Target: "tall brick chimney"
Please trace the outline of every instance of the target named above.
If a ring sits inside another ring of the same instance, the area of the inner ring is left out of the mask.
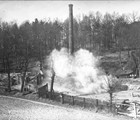
[[[73,54],[74,52],[74,43],[73,30],[73,4],[69,4],[69,39],[68,44],[69,50],[69,54]]]

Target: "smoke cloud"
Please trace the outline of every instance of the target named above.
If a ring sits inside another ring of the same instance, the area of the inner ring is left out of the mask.
[[[56,74],[54,90],[58,88],[59,91],[64,91],[64,90],[73,92],[82,93],[98,93],[104,91],[106,88],[105,82],[106,76],[103,71],[99,68],[99,61],[98,57],[95,57],[92,53],[87,50],[81,49],[76,52],[72,55],[69,54],[67,49],[65,48],[63,48],[59,51],[57,50],[53,50],[48,60],[51,69],[52,68]]]

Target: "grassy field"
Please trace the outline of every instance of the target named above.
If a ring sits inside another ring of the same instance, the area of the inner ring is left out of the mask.
[[[87,110],[83,110],[78,108],[77,109],[73,108],[55,105],[55,106],[53,105],[41,103],[36,102],[27,100],[23,100],[15,98],[12,98],[0,96],[0,119],[3,120],[8,120],[6,119],[15,120],[94,120],[92,119],[97,120],[132,120],[124,117],[113,116],[108,114],[109,115],[107,115],[96,113],[92,111]]]

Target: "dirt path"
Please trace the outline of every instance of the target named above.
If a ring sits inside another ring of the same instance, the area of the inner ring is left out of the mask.
[[[55,106],[43,103],[35,102],[33,101],[20,99],[9,97],[0,96],[0,120],[120,120],[117,118],[115,118],[112,116],[109,117],[101,115],[102,114],[94,113],[89,111],[77,110],[70,108],[66,108],[58,106]]]

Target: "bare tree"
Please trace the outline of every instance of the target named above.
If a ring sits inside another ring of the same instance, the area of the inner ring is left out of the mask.
[[[13,37],[14,39],[12,32],[11,27],[12,29],[12,25],[10,25],[7,23],[3,23],[2,28],[2,41],[1,45],[2,49],[2,54],[4,66],[5,71],[3,72],[6,72],[8,75],[8,91],[11,91],[11,80],[10,75],[12,68],[11,69],[13,61],[12,60],[14,57],[14,41]]]
[[[110,99],[110,110],[112,113],[113,101],[113,95],[116,91],[120,90],[121,86],[122,86],[122,82],[115,77],[114,77],[111,75],[110,75],[106,77],[108,78],[106,79],[105,79],[107,87],[107,89],[106,90],[109,95]]]
[[[134,22],[139,21],[140,17],[138,16],[138,12],[134,11],[133,12],[129,14],[129,21],[133,23]]]
[[[25,82],[26,74],[28,70],[28,68],[31,58],[33,58],[32,49],[31,50],[32,42],[32,35],[31,24],[30,26],[29,22],[25,22],[20,28],[21,34],[21,42],[19,46],[20,47],[19,50],[20,50],[18,54],[18,58],[20,55],[22,58],[21,60],[23,61],[21,61],[23,64],[22,70],[23,74],[22,79],[21,92],[23,92]]]

